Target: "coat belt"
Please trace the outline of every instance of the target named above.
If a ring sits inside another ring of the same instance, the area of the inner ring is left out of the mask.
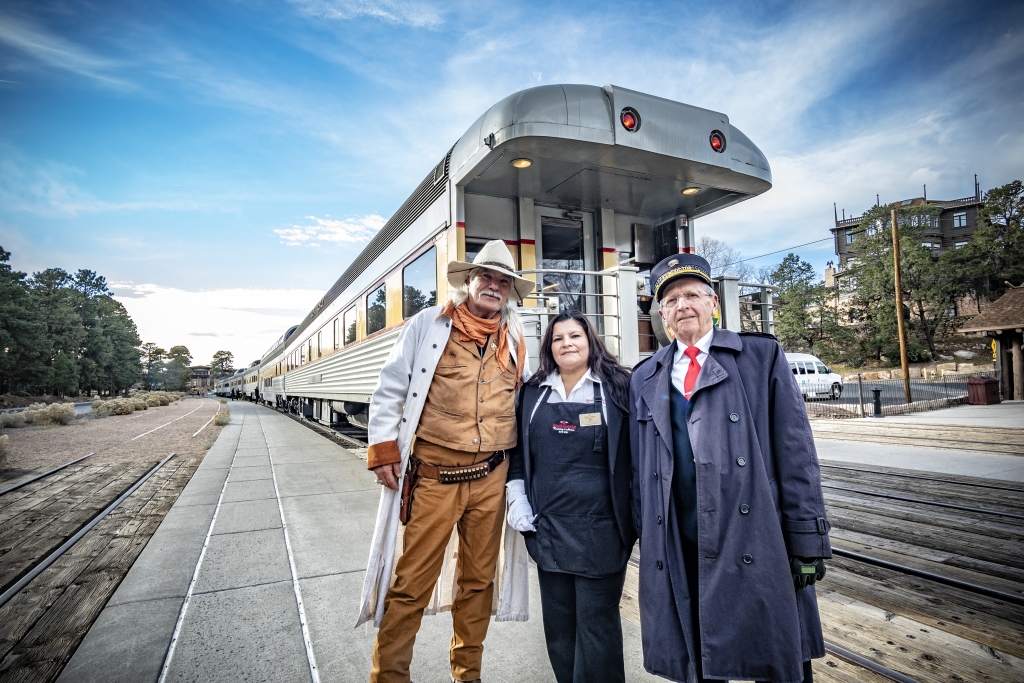
[[[411,457],[415,462],[414,467],[417,476],[437,480],[444,484],[450,484],[481,479],[487,476],[497,468],[506,458],[506,450],[495,451],[486,461],[469,466],[452,468],[428,464]]]

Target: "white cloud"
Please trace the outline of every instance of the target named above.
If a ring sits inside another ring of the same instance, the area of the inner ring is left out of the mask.
[[[362,243],[370,240],[386,222],[384,218],[376,214],[371,214],[361,218],[333,219],[328,216],[324,218],[318,218],[314,216],[306,216],[307,220],[312,222],[305,225],[294,225],[287,228],[273,230],[280,238],[282,243],[291,246],[304,246],[319,247],[323,243]]]
[[[21,52],[51,67],[71,72],[88,78],[108,87],[122,90],[132,88],[132,84],[121,78],[109,74],[119,66],[117,62],[94,55],[86,49],[72,42],[32,24],[5,14],[0,14],[0,43],[4,43]]]
[[[287,328],[300,322],[323,295],[323,291],[296,289],[228,289],[193,291],[153,284],[113,283],[114,298],[124,305],[137,326],[140,338],[145,342],[153,342],[165,349],[181,344],[189,348],[195,364],[207,364],[217,350],[225,349],[233,352],[238,368],[260,358]]]
[[[336,20],[349,20],[361,17],[368,17],[381,20],[388,23],[430,28],[438,26],[442,23],[441,13],[437,8],[427,3],[419,2],[405,2],[389,0],[289,0],[302,14]]]

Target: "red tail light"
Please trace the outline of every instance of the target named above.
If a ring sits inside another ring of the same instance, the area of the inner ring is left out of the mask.
[[[625,107],[620,114],[620,122],[627,131],[631,132],[635,132],[640,129],[641,121],[640,116],[636,110],[630,107]]]
[[[711,133],[709,140],[711,147],[715,152],[722,153],[726,147],[726,140],[723,134],[720,131],[716,130]]]

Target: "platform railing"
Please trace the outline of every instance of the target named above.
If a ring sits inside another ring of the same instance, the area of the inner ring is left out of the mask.
[[[540,281],[538,290],[528,296],[518,310],[523,321],[532,368],[536,368],[540,344],[550,320],[565,308],[576,307],[594,324],[609,351],[624,365],[631,367],[640,361],[637,313],[637,268],[632,266],[619,266],[599,271],[556,269],[533,269],[517,271],[519,275]],[[579,291],[562,289],[564,281],[544,285],[545,275],[581,278]]]

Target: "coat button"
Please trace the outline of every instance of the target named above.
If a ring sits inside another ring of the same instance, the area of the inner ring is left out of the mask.
[[[479,402],[482,403],[484,402],[484,399],[483,398],[479,398]]]
[[[735,423],[739,421],[739,417],[737,413],[731,413],[729,417],[730,421],[734,422]]]
[[[648,412],[648,418],[652,418],[652,413],[650,412]]]
[[[406,418],[403,417],[402,420],[403,423],[406,422]]]
[[[481,418],[483,417],[479,418],[479,422],[481,423],[483,422],[483,418]]]
[[[472,441],[472,442],[474,445],[478,443],[478,439],[474,438]]]
[[[657,472],[654,473],[654,478],[657,479],[659,478],[659,476]]]
[[[437,348],[437,344],[433,344],[433,348]]]
[[[663,564],[660,560],[656,562],[656,565],[659,570],[662,570],[663,568]]]
[[[740,513],[745,515],[749,513],[749,506],[746,504],[741,504],[739,508],[740,512]]]
[[[421,368],[421,372],[424,373],[426,372],[425,368]]]
[[[752,556],[749,554],[744,554],[742,557],[742,561],[746,564],[750,564],[754,561],[753,560]]]
[[[658,516],[657,521],[657,522],[659,525],[662,524],[663,518],[662,520],[662,516]]]
[[[741,456],[736,459],[738,466],[742,467],[746,465],[746,460],[745,458]]]
[[[417,393],[415,391],[413,394],[413,397],[417,397]]]
[[[659,436],[659,431],[657,430],[655,430],[654,434],[655,436]]]

